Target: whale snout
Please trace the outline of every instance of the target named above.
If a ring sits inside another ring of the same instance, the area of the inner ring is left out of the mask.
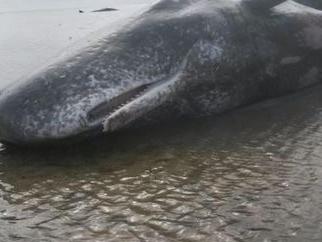
[[[37,92],[24,89],[20,89],[19,91],[10,92],[0,96],[0,141],[5,143],[18,144],[47,143],[48,142],[68,138],[87,132],[89,128],[86,123],[83,112],[81,112],[83,107],[78,106],[74,103],[69,103],[59,99],[59,97],[53,97],[53,94],[49,95],[45,90],[37,90]]]
[[[26,144],[51,143],[60,140],[79,140],[91,136],[121,128],[126,125],[135,118],[150,110],[155,103],[153,99],[154,95],[148,95],[160,83],[145,83],[124,89],[118,87],[110,88],[113,94],[95,95],[99,91],[94,90],[89,93],[83,93],[79,96],[79,90],[74,91],[71,87],[68,92],[58,85],[52,88],[45,87],[42,82],[34,82],[32,88],[28,85],[18,88],[11,89],[4,94],[0,96],[0,141],[8,143],[22,145]],[[113,123],[113,129],[107,130],[104,126],[105,122]]]

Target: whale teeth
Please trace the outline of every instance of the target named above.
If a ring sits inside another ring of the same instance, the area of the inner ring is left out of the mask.
[[[101,118],[110,116],[114,113],[121,109],[125,106],[137,99],[141,97],[149,90],[152,83],[148,84],[146,84],[139,86],[135,88],[122,93],[122,94],[116,96],[110,100],[107,100],[99,104],[88,112],[87,117],[90,122],[96,121],[101,119]]]

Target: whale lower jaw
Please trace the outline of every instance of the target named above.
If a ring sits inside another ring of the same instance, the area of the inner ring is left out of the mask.
[[[167,101],[172,100],[175,92],[178,92],[178,90],[183,84],[177,80],[181,79],[183,67],[182,66],[177,73],[167,80],[154,83],[148,86],[142,93],[132,100],[114,111],[104,118],[102,122],[103,126],[103,132],[111,132],[119,129],[128,125],[132,122],[142,117],[155,109],[160,106]]]

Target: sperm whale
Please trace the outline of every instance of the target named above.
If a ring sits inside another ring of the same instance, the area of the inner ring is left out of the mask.
[[[118,32],[104,38],[80,51],[73,56],[53,64],[28,78],[6,88],[0,95],[0,140],[7,143],[23,145],[53,142],[71,138],[76,140],[133,126],[150,123],[159,123],[165,120],[173,122],[184,117],[197,117],[216,114],[265,99],[282,95],[316,84],[322,80],[322,4],[313,0],[179,0],[161,0]]]

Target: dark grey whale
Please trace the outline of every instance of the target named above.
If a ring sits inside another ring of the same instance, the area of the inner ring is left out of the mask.
[[[114,35],[105,38],[83,50],[79,54],[50,66],[29,78],[5,89],[0,97],[0,141],[16,144],[29,144],[56,141],[69,138],[80,138],[121,129],[127,127],[188,117],[196,117],[219,113],[267,98],[278,96],[318,83],[322,80],[322,6],[314,0],[170,0],[162,0]]]

